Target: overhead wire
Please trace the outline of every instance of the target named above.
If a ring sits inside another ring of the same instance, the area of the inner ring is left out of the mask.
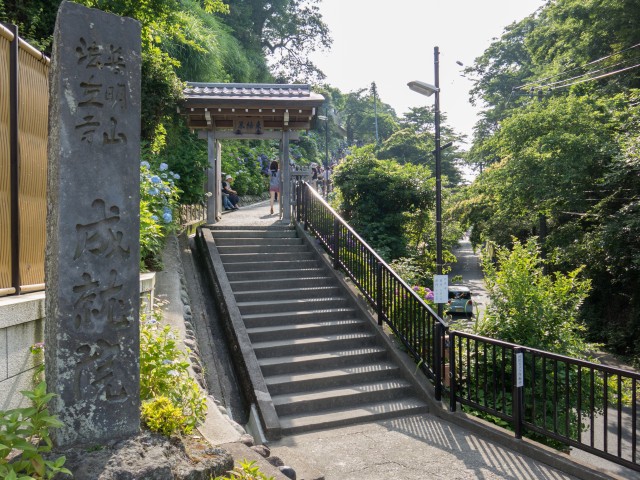
[[[638,64],[628,67],[611,72],[606,73],[595,77],[591,77],[584,79],[571,83],[548,88],[548,90],[553,90],[563,88],[582,83],[593,80],[596,80],[607,77],[630,70],[636,68],[640,67],[640,62]]]
[[[631,59],[627,59],[606,67],[597,69],[596,70],[592,70],[583,74],[562,80],[538,86],[538,89],[550,88],[552,86],[572,81],[573,80],[600,72],[604,71],[605,69],[612,68],[619,66],[631,61],[640,60],[640,55]],[[589,77],[590,80],[592,77]]]
[[[640,47],[640,43],[631,46],[619,51],[600,58],[587,63],[583,65],[577,66],[565,71],[531,82],[518,86],[513,88],[513,90],[524,88],[530,86],[538,86],[542,82],[549,80],[562,75],[565,75],[575,70],[581,69],[600,62],[610,58],[621,54],[632,49]]]

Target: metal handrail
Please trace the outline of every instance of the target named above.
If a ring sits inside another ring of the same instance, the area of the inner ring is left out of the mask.
[[[454,412],[458,403],[500,418],[511,425],[518,439],[526,432],[543,436],[564,445],[574,447],[634,470],[640,471],[637,455],[638,397],[640,386],[640,373],[599,364],[533,348],[458,331],[451,331],[449,335],[450,409]],[[609,417],[615,417],[615,426],[610,424]],[[615,452],[609,446],[610,442],[615,444]],[[623,399],[630,391],[630,398]]]
[[[342,269],[352,279],[369,303],[377,311],[379,324],[387,323],[419,366],[434,382],[438,401],[442,393],[442,369],[434,366],[442,363],[441,345],[444,333],[448,330],[448,325],[435,312],[375,251],[307,182],[300,182],[296,191],[296,220],[313,232],[333,259],[334,269]],[[340,244],[351,245],[351,253],[355,251],[359,252],[357,259],[350,264],[346,252],[340,252]],[[353,273],[355,269],[363,270],[364,279]],[[322,211],[321,215],[313,211],[312,204],[320,207]]]

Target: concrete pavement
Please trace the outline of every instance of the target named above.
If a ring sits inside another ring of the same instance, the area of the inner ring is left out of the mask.
[[[566,480],[576,478],[545,465],[432,415],[426,414],[317,432],[308,433],[285,438],[270,446],[273,455],[279,456],[298,469],[298,480],[312,478],[306,476],[303,468],[297,467],[305,462],[324,474],[324,480],[374,480],[401,479],[405,480],[470,479],[492,480],[497,479],[531,479]]]

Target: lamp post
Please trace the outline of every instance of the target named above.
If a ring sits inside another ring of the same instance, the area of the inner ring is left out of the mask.
[[[434,66],[435,86],[421,81],[413,81],[408,83],[409,88],[414,91],[423,95],[428,96],[435,94],[435,116],[434,120],[435,124],[435,166],[436,188],[436,275],[442,275],[443,264],[442,253],[442,211],[441,198],[442,194],[441,189],[441,157],[440,134],[440,100],[439,77],[439,47],[434,46]],[[442,303],[438,303],[437,308],[438,316],[442,319],[443,309]]]

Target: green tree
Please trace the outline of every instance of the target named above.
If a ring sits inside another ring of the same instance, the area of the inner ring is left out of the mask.
[[[415,165],[401,165],[394,161],[386,160],[377,160],[374,155],[374,144],[354,150],[336,169],[334,175],[335,186],[339,189],[340,209],[346,220],[381,254],[388,259],[393,259],[407,255],[408,241],[407,233],[410,223],[428,215],[434,203],[434,181],[427,168]]]
[[[237,36],[246,47],[253,50],[262,50],[270,57],[275,76],[283,80],[309,81],[324,78],[324,74],[309,60],[309,54],[314,51],[328,49],[332,42],[327,25],[323,21],[318,5],[320,0],[276,0],[268,2],[253,0],[229,0],[230,12],[228,22]]]
[[[489,304],[484,317],[477,325],[476,332],[482,335],[522,345],[580,358],[584,357],[587,347],[582,334],[584,328],[579,322],[579,310],[590,289],[590,280],[581,278],[582,267],[565,274],[545,275],[539,247],[533,237],[523,244],[515,239],[511,250],[503,247],[497,248],[497,266],[490,260],[484,261],[485,279],[489,294]]]

